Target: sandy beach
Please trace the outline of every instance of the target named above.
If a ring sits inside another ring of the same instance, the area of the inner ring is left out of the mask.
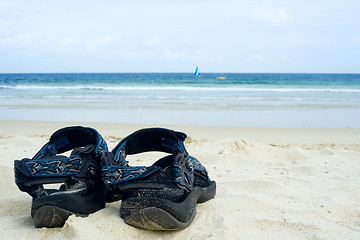
[[[0,230],[2,238],[7,239],[230,239],[360,239],[360,233],[360,174],[360,129],[333,128],[329,129],[311,128],[263,128],[180,126],[159,126],[170,128],[187,133],[186,147],[191,154],[199,159],[207,168],[211,178],[217,182],[217,194],[215,199],[198,205],[196,217],[190,226],[182,231],[168,232],[160,232],[142,230],[126,225],[119,216],[120,201],[109,204],[103,209],[85,218],[71,216],[63,228],[49,229],[35,229],[30,215],[31,199],[29,195],[18,190],[14,182],[13,165],[14,160],[33,156],[43,144],[47,142],[51,134],[59,128],[75,125],[89,126],[97,129],[105,139],[111,149],[124,137],[136,130],[151,126],[103,123],[18,121],[1,120],[0,125],[0,176],[1,180],[0,197]],[[149,152],[129,160],[131,165],[151,165],[159,156]]]

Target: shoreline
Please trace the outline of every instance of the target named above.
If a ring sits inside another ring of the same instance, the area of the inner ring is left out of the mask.
[[[189,125],[196,126],[239,127],[248,127],[303,128],[351,128],[356,129],[360,128],[360,111],[352,109],[306,109],[296,110],[292,109],[272,110],[244,110],[240,111],[224,110],[209,111],[205,110],[189,110],[138,109],[106,108],[104,109],[90,108],[64,108],[60,109],[56,108],[48,108],[44,109],[40,108],[19,109],[13,108],[0,108],[0,120],[44,121],[59,122],[84,122],[96,123],[123,124],[152,125],[156,124],[167,125],[170,123],[173,125],[185,126]]]
[[[198,140],[203,139],[207,139],[213,141],[224,140],[234,138],[242,138],[251,141],[260,142],[266,144],[297,144],[301,145],[308,144],[341,144],[343,145],[360,144],[360,128],[323,128],[285,127],[250,127],[228,126],[209,126],[189,125],[167,124],[129,124],[119,123],[67,121],[50,121],[16,120],[0,120],[0,133],[6,132],[14,134],[21,134],[24,132],[30,132],[35,135],[50,135],[58,129],[63,127],[72,126],[88,126],[96,129],[105,137],[120,138],[124,137],[141,128],[158,127],[162,127],[185,132],[190,137]]]

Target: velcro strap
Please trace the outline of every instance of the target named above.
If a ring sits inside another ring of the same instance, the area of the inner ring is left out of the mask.
[[[103,166],[102,170],[102,174],[103,180],[106,185],[111,185],[125,182],[146,177],[160,169],[160,167],[156,166],[144,167],[146,166],[137,166],[133,167],[125,166],[115,166],[112,165],[108,166]]]
[[[128,165],[126,161],[126,154],[125,150],[126,144],[127,143],[126,138],[119,143],[113,151],[113,159],[106,164],[103,163],[104,166],[109,165],[127,166]]]
[[[193,188],[194,178],[194,171],[192,163],[190,159],[186,153],[179,153],[175,158],[175,160],[173,164],[175,173],[175,182],[180,189],[183,189],[189,191]]]
[[[207,171],[205,167],[200,163],[201,162],[194,157],[189,155],[188,154],[187,160],[187,164],[191,164],[192,167],[194,171],[198,171],[200,172],[207,173]]]

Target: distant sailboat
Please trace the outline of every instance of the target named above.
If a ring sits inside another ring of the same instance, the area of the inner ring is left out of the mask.
[[[200,76],[200,74],[198,70],[198,66],[197,65],[194,73],[195,76]]]

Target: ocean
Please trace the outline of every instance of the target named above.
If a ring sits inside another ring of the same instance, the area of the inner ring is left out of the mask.
[[[199,76],[189,73],[53,73],[49,74],[0,74],[0,120],[31,120],[131,123],[158,125],[176,125],[180,124],[226,126],[263,127],[319,127],[360,128],[360,74],[287,74],[265,73],[230,73],[222,74],[226,79],[217,79],[218,74],[212,73],[203,73]]]

